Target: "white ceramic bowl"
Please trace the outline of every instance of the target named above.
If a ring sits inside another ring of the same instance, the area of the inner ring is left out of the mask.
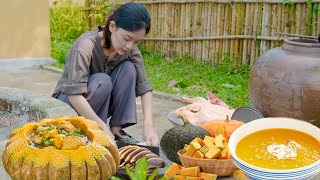
[[[229,142],[229,147],[231,155],[236,166],[240,169],[251,179],[266,179],[271,180],[275,179],[279,180],[290,179],[309,179],[314,176],[320,173],[320,159],[314,163],[310,165],[304,167],[292,169],[284,170],[279,170],[263,168],[255,166],[245,162],[239,158],[236,154],[236,147],[239,141],[248,135],[258,131],[267,129],[276,128],[283,128],[296,130],[307,133],[320,141],[320,129],[313,125],[304,121],[288,118],[282,118],[266,118],[255,120],[243,125],[234,132],[231,136]]]

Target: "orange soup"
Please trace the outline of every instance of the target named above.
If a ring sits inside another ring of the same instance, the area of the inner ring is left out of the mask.
[[[269,129],[256,132],[249,135],[245,137],[237,144],[236,151],[237,156],[244,161],[248,163],[259,167],[271,169],[290,169],[302,167],[312,164],[320,159],[320,141],[309,135],[303,132],[289,129],[284,129],[276,128],[274,129]]]

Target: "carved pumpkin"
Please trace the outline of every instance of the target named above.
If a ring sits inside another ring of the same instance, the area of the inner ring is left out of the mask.
[[[226,120],[213,120],[206,123],[202,126],[205,129],[209,132],[210,136],[215,137],[216,137],[216,135],[220,133],[225,136],[228,141],[230,137],[233,132],[242,125],[244,124],[243,122],[235,120],[230,120],[227,115],[227,117]]]
[[[28,123],[12,131],[3,154],[3,165],[10,176],[14,179],[77,179],[77,180],[108,179],[115,173],[119,166],[119,152],[117,146],[112,138],[108,137],[95,121],[88,120],[83,117],[61,117],[54,119],[44,119],[37,122]]]

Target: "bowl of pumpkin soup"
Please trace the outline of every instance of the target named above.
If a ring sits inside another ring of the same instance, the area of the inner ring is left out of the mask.
[[[307,122],[289,118],[263,118],[248,123],[240,127],[231,136],[229,142],[229,148],[234,163],[239,169],[243,170],[246,175],[252,179],[308,179],[317,176],[320,172],[320,129],[317,127]]]

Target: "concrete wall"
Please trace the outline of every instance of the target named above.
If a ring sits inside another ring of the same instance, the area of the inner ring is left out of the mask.
[[[7,58],[41,57],[50,57],[50,33],[49,10],[49,4],[48,0],[0,0],[0,59]]]

